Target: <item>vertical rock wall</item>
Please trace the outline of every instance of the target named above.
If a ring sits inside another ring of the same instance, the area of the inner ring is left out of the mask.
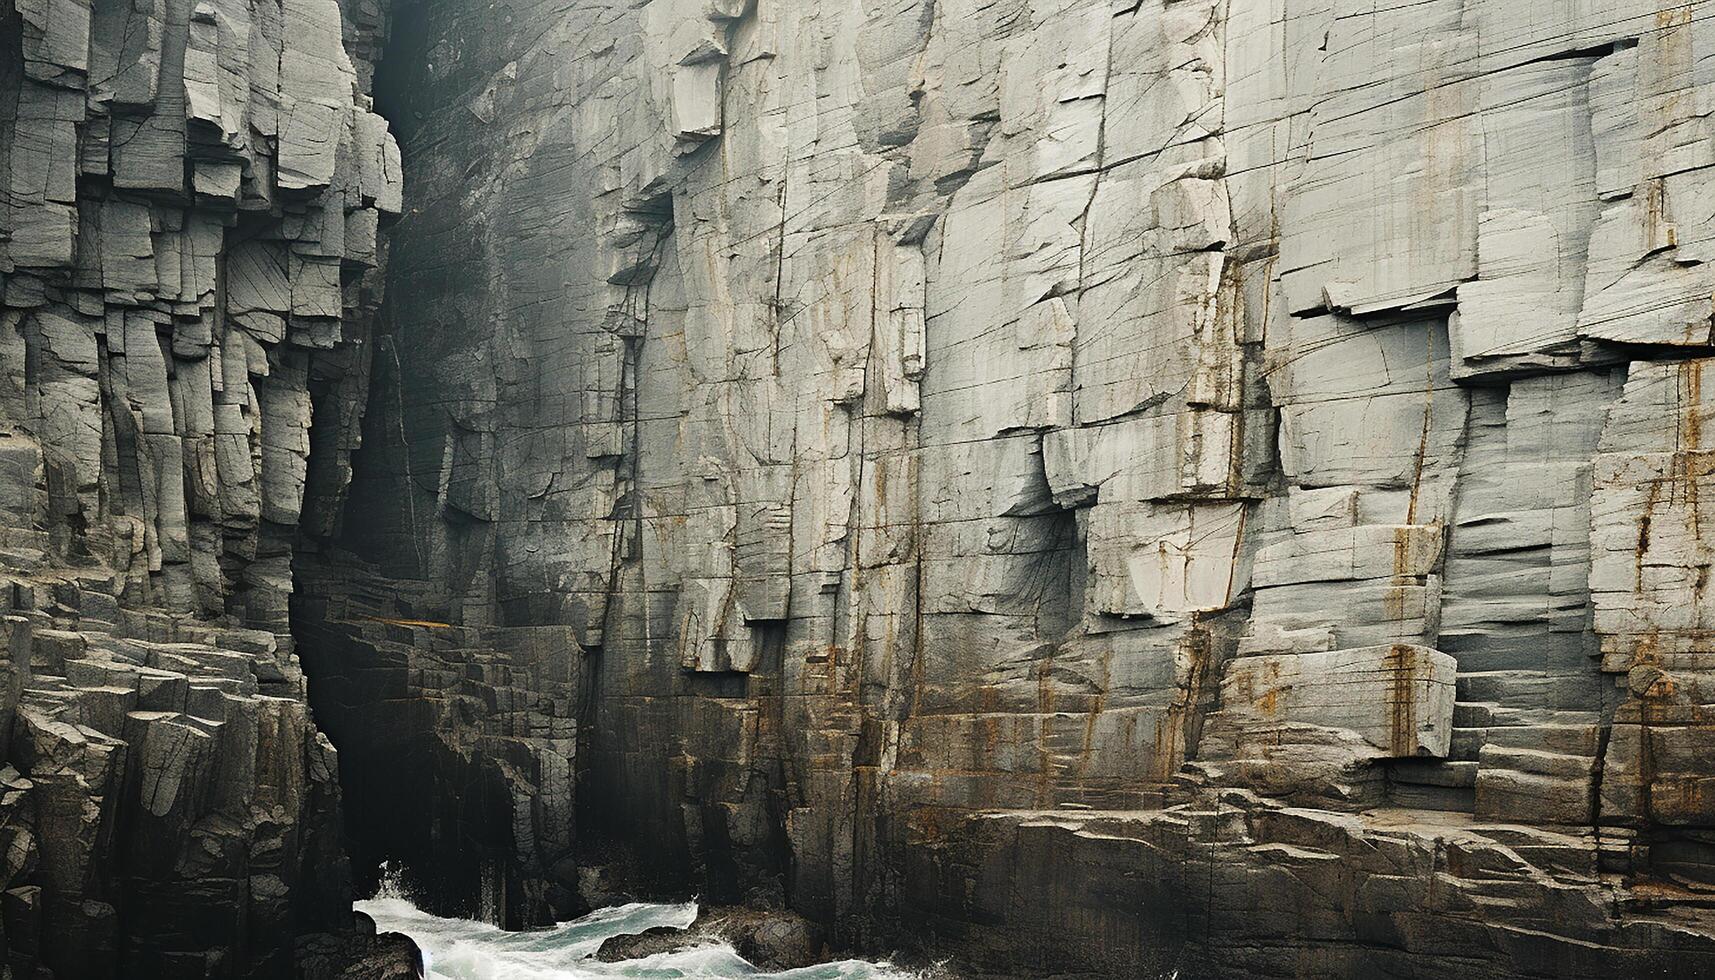
[[[1712,969],[1707,571],[1715,556],[1699,507],[1712,325],[1708,11],[1703,3],[1287,0],[894,0],[890,2],[422,0],[399,9],[379,96],[399,129],[407,181],[363,442],[341,531],[299,565],[334,610],[354,580],[401,634],[354,642],[339,674],[369,675],[463,735],[411,738],[467,746],[500,736],[515,757],[509,835],[484,842],[504,894],[547,896],[574,883],[554,828],[573,791],[548,777],[577,744],[579,840],[638,844],[662,875],[717,899],[791,903],[861,944],[916,934],[1017,967],[1261,974],[1584,975]],[[525,680],[508,631],[560,627],[579,665]],[[317,601],[300,604],[302,628],[364,634]],[[443,830],[404,848],[422,866],[452,839]],[[444,715],[452,663],[470,711]],[[465,772],[463,748],[434,771]]]
[[[350,928],[350,892],[339,821],[336,753],[312,722],[287,620],[291,557],[302,517],[312,532],[332,532],[367,386],[369,317],[380,299],[381,224],[402,206],[399,149],[366,97],[380,17],[375,8],[316,0],[9,0],[0,6],[0,608],[4,655],[0,696],[0,899],[8,975],[76,978],[289,976],[299,934]]]

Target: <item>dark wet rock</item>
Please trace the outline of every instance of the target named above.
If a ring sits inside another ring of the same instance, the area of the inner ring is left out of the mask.
[[[771,971],[796,969],[827,961],[830,957],[824,928],[801,915],[783,910],[763,910],[738,907],[703,908],[688,928],[655,927],[638,934],[615,936],[603,941],[596,958],[604,962],[617,962],[719,942],[730,943],[739,955],[756,966]]]
[[[640,896],[648,895],[648,882],[641,877],[633,859],[622,850],[601,854],[585,849],[580,852],[575,869],[578,897],[587,909],[597,909],[641,900]]]
[[[575,917],[590,908],[578,893],[574,767],[578,743],[577,709],[584,701],[584,654],[568,629],[556,627],[463,627],[411,616],[373,575],[331,574],[327,567],[304,562],[294,606],[317,721],[340,748],[348,846],[360,869],[399,868],[401,883],[420,905],[439,914],[491,919],[509,928],[529,928]]]
[[[749,962],[768,970],[789,970],[813,965],[828,960],[827,929],[801,915],[787,911],[765,911],[733,909],[711,924],[710,928],[730,941],[738,953]]]
[[[345,934],[313,934],[298,941],[296,959],[298,980],[424,980],[423,955],[413,940],[400,933],[376,933],[373,921],[369,921],[366,930],[361,923]]]
[[[598,960],[609,963],[626,961],[664,953],[673,952],[713,942],[718,938],[698,928],[693,924],[691,928],[654,927],[641,933],[615,936],[603,941],[596,954]]]

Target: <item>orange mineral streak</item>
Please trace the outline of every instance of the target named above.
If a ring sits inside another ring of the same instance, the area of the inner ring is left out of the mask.
[[[1415,676],[1420,666],[1416,649],[1408,645],[1396,644],[1390,649],[1386,662],[1389,675],[1390,749],[1395,757],[1406,757],[1415,754],[1417,721],[1416,716],[1416,704],[1413,694]]]
[[[436,621],[394,618],[375,616],[362,617],[363,621],[375,622],[389,625],[409,627],[416,627],[434,629],[445,629],[454,628],[454,624]]]

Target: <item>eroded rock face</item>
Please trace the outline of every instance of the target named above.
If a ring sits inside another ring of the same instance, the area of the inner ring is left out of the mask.
[[[312,721],[287,619],[291,557],[301,518],[322,534],[332,531],[366,388],[368,318],[379,301],[380,225],[402,205],[399,150],[366,96],[378,11],[323,0],[21,0],[0,5],[0,619],[0,848],[7,975],[77,978],[290,976],[299,935],[350,930],[350,881],[341,843],[336,751]]]
[[[401,2],[377,92],[402,142],[367,102],[383,11],[329,0],[13,0],[0,10],[0,595],[7,658],[0,674],[0,905],[11,969],[73,976],[274,974],[287,969],[295,935],[346,925],[334,753],[306,712],[306,687],[338,745],[359,864],[397,857],[432,905],[525,926],[576,910],[579,858],[629,847],[658,885],[807,913],[847,945],[921,941],[1025,970],[1606,976],[1715,970],[1710,651],[1705,363],[1715,352],[1707,18],[1693,4],[1299,0],[913,0],[857,5],[740,0]],[[382,225],[401,212],[384,278]],[[345,954],[310,940],[320,970]]]
[[[341,535],[300,567],[406,597],[374,616],[460,626],[494,649],[507,631],[564,626],[579,675],[579,841],[631,841],[663,877],[717,900],[791,904],[858,944],[928,931],[958,949],[1011,949],[1019,962],[1136,971],[1601,973],[1707,969],[1715,932],[1703,906],[1714,887],[1704,579],[1715,556],[1699,507],[1712,307],[1705,21],[1686,3],[1528,5],[1486,0],[1360,6],[1340,0],[796,4],[757,0],[419,2],[400,9],[380,96],[399,127],[407,182],[370,407]],[[367,637],[351,633],[376,672],[449,664],[422,636]],[[512,859],[545,889],[573,883],[536,851]],[[554,679],[467,686],[552,699]],[[432,701],[443,684],[406,672],[405,697]]]

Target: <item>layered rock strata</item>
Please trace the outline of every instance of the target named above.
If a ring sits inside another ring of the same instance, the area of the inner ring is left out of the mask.
[[[1711,334],[1708,13],[1703,3],[1287,0],[909,0],[848,6],[748,0],[652,0],[646,3],[422,0],[398,9],[378,96],[399,130],[407,179],[368,414],[338,547],[300,562],[410,596],[384,618],[457,624],[456,640],[348,628],[368,664],[440,710],[453,655],[510,630],[565,627],[589,695],[578,715],[579,841],[632,841],[663,877],[717,900],[791,904],[861,945],[924,931],[966,952],[996,947],[1032,964],[1136,971],[1540,975],[1705,970],[1715,941],[1706,586],[1715,550],[1700,511]],[[527,873],[564,888],[567,868]],[[478,711],[467,732],[507,724]],[[480,678],[458,696],[508,688]]]
[[[341,839],[336,752],[312,722],[287,620],[291,558],[301,521],[331,534],[366,393],[369,319],[380,299],[381,225],[402,206],[398,147],[365,96],[380,23],[376,9],[324,0],[9,0],[0,7],[0,614],[0,840],[0,902],[9,977],[270,977],[291,975],[298,936],[351,928],[350,888]],[[337,937],[317,947],[337,956]]]

